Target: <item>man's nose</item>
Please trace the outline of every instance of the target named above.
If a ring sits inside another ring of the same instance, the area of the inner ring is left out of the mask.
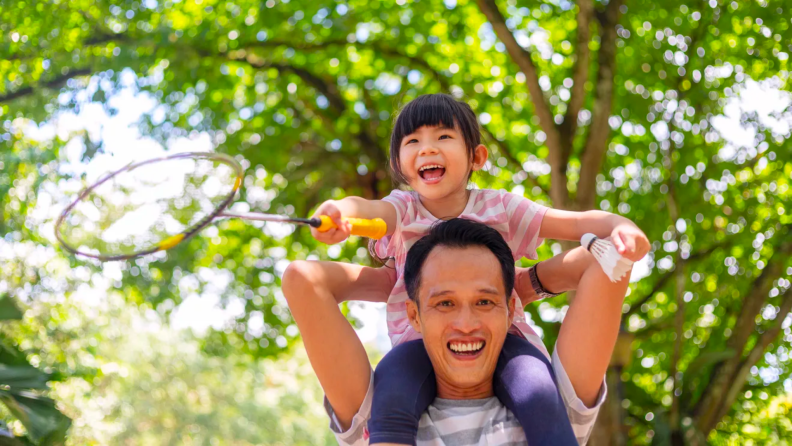
[[[460,309],[454,322],[454,328],[463,333],[470,333],[478,330],[481,326],[481,321],[477,312],[473,310],[470,306],[465,305]]]

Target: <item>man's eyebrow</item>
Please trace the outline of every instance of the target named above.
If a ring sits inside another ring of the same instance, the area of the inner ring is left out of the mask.
[[[497,296],[501,295],[500,291],[493,287],[485,287],[477,289],[477,291],[482,294],[494,295]],[[433,298],[456,294],[450,290],[439,290],[430,293],[428,298]]]
[[[429,298],[439,297],[454,294],[453,291],[449,290],[438,290],[440,291],[435,291],[430,293],[428,297]]]

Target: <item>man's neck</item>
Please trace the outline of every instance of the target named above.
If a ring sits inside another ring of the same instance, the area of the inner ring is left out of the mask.
[[[437,397],[445,399],[460,400],[480,399],[487,398],[494,396],[494,392],[492,384],[492,379],[487,380],[475,386],[467,388],[460,388],[444,381],[439,377],[437,377]]]

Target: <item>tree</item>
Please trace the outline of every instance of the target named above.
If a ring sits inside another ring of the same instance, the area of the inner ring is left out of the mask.
[[[66,432],[71,424],[71,420],[62,414],[55,406],[55,402],[40,393],[49,389],[48,384],[54,377],[30,365],[23,354],[4,335],[0,334],[0,401],[8,413],[25,427],[27,435],[17,436],[3,428],[1,433],[6,444],[12,445],[35,444],[48,445],[63,444]],[[22,314],[10,297],[3,295],[0,299],[0,321],[6,322],[22,319]]]
[[[321,402],[323,396],[303,349],[274,358],[258,358],[232,352],[225,357],[214,357],[201,351],[200,342],[188,333],[174,330],[163,324],[161,315],[146,307],[127,302],[118,291],[109,290],[101,301],[90,303],[76,296],[63,302],[36,302],[25,314],[26,329],[15,334],[24,340],[31,330],[48,333],[39,336],[41,357],[79,357],[81,362],[94,368],[94,372],[70,373],[70,378],[54,386],[54,395],[75,422],[68,439],[70,444],[190,444],[253,445],[262,444],[303,445],[330,445],[334,443]],[[51,312],[58,314],[62,321],[56,335],[45,327],[52,324]],[[54,362],[53,367],[66,368]]]
[[[466,99],[479,115],[486,140],[494,155],[487,173],[475,179],[481,186],[509,189],[560,208],[579,210],[598,208],[622,214],[636,221],[654,241],[650,275],[633,286],[626,301],[623,339],[635,352],[636,361],[616,363],[609,374],[610,404],[601,414],[593,444],[698,443],[740,430],[744,403],[756,403],[760,391],[779,393],[788,377],[790,330],[784,322],[792,304],[788,275],[791,245],[787,242],[790,161],[788,76],[790,28],[785,2],[649,2],[638,0],[551,2],[524,0],[353,2],[303,4],[272,0],[224,2],[75,2],[3,8],[0,28],[11,35],[0,70],[6,82],[0,91],[6,144],[14,154],[28,150],[21,131],[26,122],[39,123],[94,100],[113,110],[112,96],[130,82],[159,103],[141,124],[142,133],[164,142],[176,136],[209,134],[219,150],[243,157],[251,165],[242,197],[255,209],[306,215],[321,200],[351,193],[374,199],[388,193],[387,157],[389,121],[397,107],[419,94],[444,91]],[[205,348],[218,354],[235,347],[256,355],[274,355],[288,342],[289,316],[278,302],[278,260],[328,255],[301,231],[277,241],[240,222],[225,222],[214,237],[200,237],[166,259],[144,260],[126,266],[120,283],[132,300],[171,307],[182,299],[179,281],[202,267],[229,270],[234,276],[228,295],[244,296],[246,312],[235,326],[208,336]],[[748,131],[748,142],[738,146],[721,136],[725,116],[762,88],[779,91],[772,112],[749,108],[735,117]],[[554,343],[563,297],[526,308],[550,344]],[[10,220],[14,203],[26,202],[12,176],[4,173],[0,185],[7,188],[3,232],[27,234],[23,219]],[[365,262],[365,251],[354,240],[332,255],[342,260]],[[252,314],[263,314],[268,330],[252,338],[246,325]],[[84,137],[87,158],[103,148],[101,139]],[[48,153],[66,142],[55,139]]]

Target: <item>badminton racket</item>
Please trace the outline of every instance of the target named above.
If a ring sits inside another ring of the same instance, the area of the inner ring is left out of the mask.
[[[310,225],[322,232],[337,227],[329,217],[299,218],[286,215],[251,212],[236,212],[228,210],[243,182],[244,170],[236,160],[227,155],[207,152],[187,152],[131,163],[120,169],[108,173],[86,188],[64,209],[55,224],[55,236],[64,248],[71,253],[103,261],[125,260],[170,249],[187,240],[219,218],[238,218],[248,220]],[[348,218],[352,234],[377,239],[384,236],[387,228],[384,220]],[[266,192],[258,187],[259,195]]]

